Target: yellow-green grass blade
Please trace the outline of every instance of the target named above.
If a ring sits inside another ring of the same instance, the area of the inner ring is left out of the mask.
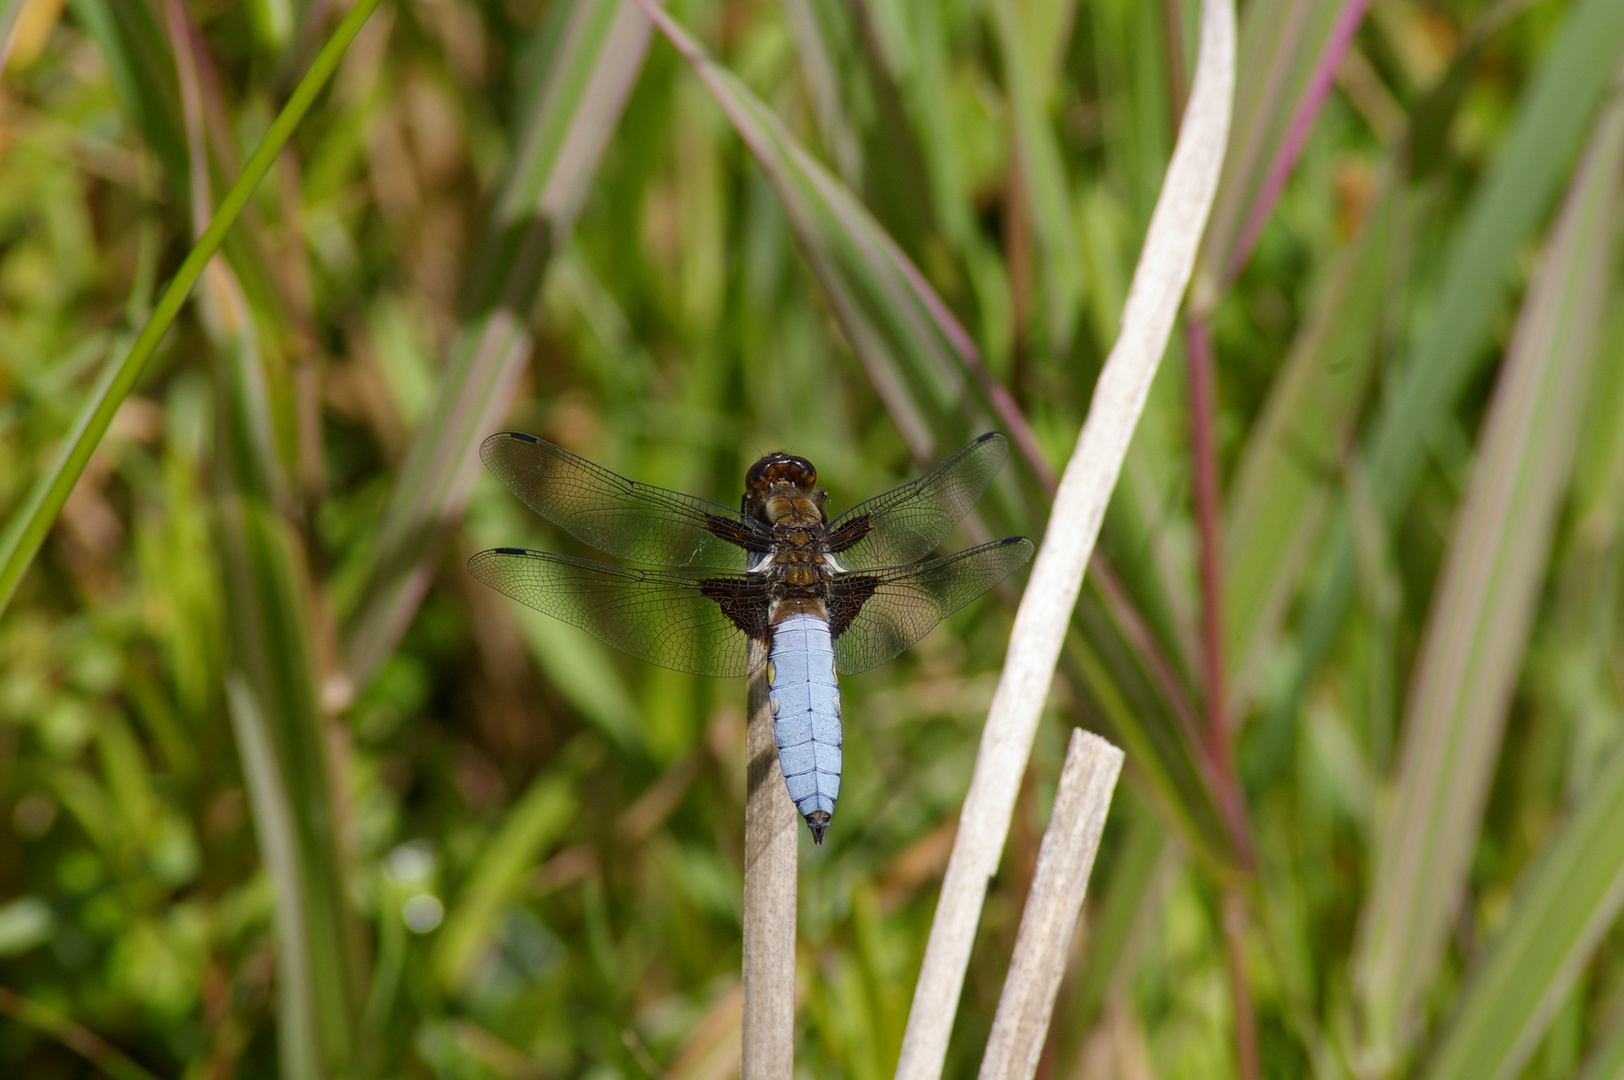
[[[904,13],[882,5],[851,5],[839,0],[787,0],[784,6],[821,145],[846,187],[862,192],[868,206],[903,248],[916,256],[934,239],[937,225],[932,214],[941,201],[931,198],[933,180],[919,136],[913,103],[898,77],[898,66],[916,63],[919,43],[898,25]]]
[[[552,774],[537,779],[515,804],[478,859],[469,878],[448,911],[446,923],[435,946],[434,965],[443,985],[453,992],[462,987],[500,929],[500,921],[508,903],[521,897],[528,873],[560,837],[577,812],[578,804],[569,779]]]
[[[1624,1077],[1624,1023],[1615,1018],[1613,1025],[1599,1044],[1591,1050],[1579,1075],[1579,1080],[1619,1080]]]
[[[693,66],[779,194],[804,253],[825,290],[845,336],[917,461],[936,457],[936,431],[953,432],[963,394],[963,363],[974,346],[915,268],[854,197],[794,141],[777,116],[734,75],[716,62],[684,28],[647,0],[641,0],[661,31]]]
[[[1234,126],[1211,222],[1202,241],[1192,293],[1196,306],[1211,305],[1232,282],[1292,167],[1369,0],[1261,0],[1247,7],[1242,20]]]
[[[22,10],[29,0],[6,0],[0,7],[0,74],[2,76],[14,42]]]
[[[1528,871],[1506,923],[1467,982],[1448,1029],[1420,1075],[1423,1080],[1503,1080],[1520,1074],[1553,1016],[1624,905],[1624,832],[1617,825],[1624,816],[1624,748],[1616,746],[1573,814]],[[1589,1076],[1620,1075],[1621,1040],[1614,1038],[1599,1053]]]
[[[1363,456],[1375,509],[1390,523],[1411,498],[1428,446],[1481,363],[1512,275],[1516,254],[1546,214],[1583,141],[1586,126],[1614,75],[1624,43],[1624,6],[1610,0],[1584,0],[1570,11],[1518,103],[1508,134],[1447,247],[1441,289],[1365,439]],[[1293,693],[1283,696],[1279,708],[1289,710],[1330,646],[1355,583],[1355,548],[1352,522],[1344,505],[1335,515],[1321,557],[1323,564],[1301,622],[1303,629]]]
[[[176,73],[161,19],[147,0],[126,3],[115,0],[72,0],[72,13],[98,43],[108,67],[110,80],[118,91],[118,101],[166,170],[179,193],[187,192],[186,143]]]
[[[213,72],[198,70],[213,63],[206,52],[195,47],[204,41],[186,6],[173,7],[153,0],[113,4],[105,0],[75,0],[75,13],[96,39],[118,93],[119,103],[163,167],[165,178],[177,204],[189,205],[195,218],[215,184],[225,188],[239,168],[229,134],[222,131],[226,113]],[[287,306],[249,205],[246,219],[228,233],[220,246],[250,300],[254,316],[280,339],[286,336]],[[174,39],[177,33],[190,36],[189,48],[177,53]],[[189,81],[196,111],[188,117],[184,85]],[[205,129],[211,129],[212,139],[198,138]],[[208,222],[200,220],[195,225],[200,234]],[[192,144],[200,142],[205,149],[200,154]]]
[[[329,77],[378,0],[357,0],[303,77],[165,291],[126,354],[113,356],[80,410],[57,455],[0,534],[0,613],[4,609],[117,411],[178,314],[188,296],[260,182]]]
[[[1201,751],[1195,729],[1199,722],[1186,694],[1171,699],[1166,689],[1171,678],[1149,667],[1150,650],[1135,645],[1139,632],[1121,623],[1122,606],[1105,603],[1096,591],[1084,587],[1065,649],[1068,673],[1082,686],[1109,735],[1134,757],[1134,775],[1144,784],[1145,792],[1199,860],[1219,878],[1239,875],[1242,861],[1218,801],[1208,758]]]
[[[1009,0],[993,0],[990,15],[1001,59],[1013,135],[1017,182],[1022,186],[1038,253],[1047,326],[1045,353],[1060,357],[1069,352],[1082,297],[1083,264],[1072,214],[1071,191],[1049,112],[1049,94],[1055,84],[1062,38],[1060,5],[1024,4]]]
[[[152,1073],[95,1033],[53,1008],[6,987],[0,987],[0,1012],[17,1022],[54,1040],[79,1055],[113,1080],[157,1080]]]
[[[822,0],[785,0],[785,15],[795,41],[802,74],[806,82],[812,112],[822,144],[848,186],[859,185],[863,172],[862,145],[855,124],[855,111],[847,102],[847,93],[842,84],[843,71],[838,62],[853,51],[851,36],[853,20],[841,6]]]
[[[1404,228],[1402,179],[1389,166],[1359,230],[1333,264],[1270,389],[1262,411],[1248,432],[1226,500],[1222,549],[1225,627],[1230,716],[1243,717],[1316,545],[1375,367],[1396,231]]]
[[[278,1041],[284,1078],[355,1076],[363,1071],[365,1044],[358,1022],[361,984],[357,926],[349,907],[328,750],[330,736],[318,705],[304,591],[293,531],[275,510],[249,491],[227,489],[220,508],[222,551],[235,664],[227,685],[230,712],[263,859],[277,895],[279,996]]]
[[[118,102],[159,162],[174,202],[190,208],[196,234],[202,234],[215,187],[228,187],[234,175],[240,172],[216,75],[203,38],[185,6],[147,0],[112,5],[103,0],[78,0],[77,13],[96,40],[118,92]],[[287,304],[250,202],[240,223],[226,234],[220,249],[236,275],[270,348],[290,337]],[[177,37],[184,38],[184,48],[176,49]]]
[[[895,86],[902,115],[918,145],[924,178],[921,202],[928,203],[929,215],[940,229],[945,240],[967,259],[980,252],[984,261],[991,258],[976,230],[973,216],[972,167],[951,106],[951,95],[943,92],[952,77],[952,63],[945,32],[943,13],[937,5],[917,5],[886,0],[861,7],[875,45],[874,65],[883,67],[883,75]]]
[[[341,843],[343,814],[335,800],[345,788],[330,752],[333,739],[321,707],[312,618],[316,601],[299,535],[279,507],[286,485],[270,429],[270,391],[252,321],[246,315],[242,291],[225,265],[217,265],[207,278],[201,299],[216,372],[215,482],[221,575],[229,643],[227,700],[265,866],[277,898],[280,1069],[284,1078],[367,1076],[371,1047],[360,1028],[364,978],[358,922],[350,906],[352,868]]]
[[[369,577],[346,623],[345,641],[350,688],[363,688],[394,649],[427,589],[431,558],[447,529],[460,518],[479,467],[477,444],[499,424],[534,342],[527,318],[552,255],[567,236],[591,178],[646,57],[650,27],[633,0],[605,4],[581,0],[572,9],[563,39],[516,148],[515,158],[475,258],[474,309],[457,336],[436,388],[433,407],[414,433],[381,523]]]
[[[1440,967],[1449,926],[1464,890],[1505,721],[1524,653],[1584,412],[1610,283],[1611,242],[1624,148],[1624,103],[1603,111],[1532,283],[1485,422],[1468,492],[1457,515],[1412,678],[1392,799],[1377,829],[1374,879],[1355,952],[1356,987],[1370,1051],[1377,1062],[1398,1058],[1420,1034],[1425,1000]]]

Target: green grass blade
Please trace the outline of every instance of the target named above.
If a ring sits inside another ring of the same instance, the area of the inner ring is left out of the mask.
[[[1247,436],[1226,500],[1223,542],[1226,653],[1230,667],[1230,716],[1243,716],[1314,550],[1377,361],[1378,332],[1387,297],[1393,237],[1405,224],[1398,210],[1402,181],[1389,167],[1358,234],[1339,255],[1270,388],[1269,397]]]
[[[953,432],[963,391],[963,365],[974,350],[969,338],[914,267],[856,199],[795,142],[776,115],[733,74],[710,58],[698,41],[661,10],[645,2],[645,10],[698,73],[778,193],[805,254],[826,291],[843,332],[917,460],[935,457],[937,431]]]
[[[1378,828],[1374,881],[1355,952],[1356,984],[1373,1058],[1390,1061],[1419,1034],[1421,1013],[1441,962],[1450,921],[1461,898],[1551,545],[1556,516],[1569,479],[1610,285],[1609,262],[1624,143],[1624,105],[1603,112],[1529,292],[1485,422],[1469,490],[1459,510],[1412,679],[1393,801]],[[1543,993],[1543,984],[1522,991]]]
[[[187,146],[175,67],[163,28],[150,3],[113,0],[73,0],[73,14],[99,44],[121,105],[165,169],[179,193],[187,192]]]
[[[364,686],[392,651],[414,614],[428,582],[428,561],[447,528],[460,517],[479,467],[476,446],[500,421],[534,340],[526,319],[552,255],[567,234],[646,56],[650,30],[634,1],[595,3],[583,0],[572,10],[563,41],[518,146],[515,162],[497,202],[476,264],[475,313],[459,332],[436,389],[433,408],[415,432],[380,528],[372,571],[344,633],[351,686]]]
[[[0,536],[0,613],[6,608],[18,584],[120,406],[131,390],[198,280],[253,193],[326,82],[378,0],[357,0],[304,76],[172,280],[127,353],[113,358],[81,408],[55,461],[37,481]]]
[[[358,1024],[361,979],[355,954],[360,944],[349,905],[345,866],[340,850],[326,726],[318,707],[306,607],[291,530],[278,513],[248,491],[228,491],[221,508],[223,562],[238,672],[228,678],[233,728],[246,779],[262,855],[278,896],[279,1040],[284,1078],[353,1076],[361,1072],[365,1045]]]
[[[263,865],[274,882],[298,882],[302,877],[296,839],[296,831],[289,808],[291,800],[277,759],[271,727],[245,679],[235,675],[228,681],[227,694],[235,741],[244,776]],[[277,1042],[281,1075],[289,1080],[320,1077],[325,1073],[314,1009],[316,975],[310,966],[311,946],[303,904],[297,892],[277,904],[278,972]]]
[[[1523,95],[1500,152],[1448,247],[1441,292],[1365,441],[1368,481],[1377,509],[1389,523],[1410,499],[1429,443],[1481,363],[1519,251],[1546,213],[1582,142],[1586,124],[1613,77],[1624,45],[1624,6],[1610,0],[1586,0],[1572,9]],[[1293,681],[1302,687],[1329,647],[1353,589],[1355,550],[1351,521],[1344,507],[1336,516],[1323,557],[1327,564],[1305,612],[1301,655]]]
[[[5,65],[14,42],[20,16],[28,0],[6,0],[0,8],[0,76],[4,73]]]
[[[1587,1057],[1583,1070],[1579,1075],[1579,1080],[1619,1080],[1624,1077],[1624,1024],[1615,1020],[1613,1027]]]
[[[570,780],[556,775],[538,778],[516,804],[480,856],[469,879],[449,909],[445,925],[435,946],[434,963],[444,986],[454,991],[462,986],[500,928],[500,920],[506,903],[519,897],[528,873],[574,818],[578,808]]]
[[[153,1074],[95,1033],[52,1008],[5,987],[0,987],[0,1011],[17,1022],[54,1040],[84,1058],[112,1080],[157,1080]]]
[[[1366,0],[1262,0],[1247,7],[1243,18],[1235,126],[1212,219],[1203,241],[1196,288],[1211,296],[1228,287],[1255,234],[1257,216],[1267,211],[1278,191],[1279,169],[1291,162],[1293,141],[1299,148],[1327,84],[1366,5]]]
[[[1624,905],[1624,832],[1617,824],[1624,816],[1624,750],[1616,748],[1572,815],[1529,871],[1506,923],[1469,980],[1442,1041],[1421,1074],[1422,1080],[1505,1080],[1520,1074],[1558,1007],[1571,992],[1581,972]],[[1618,1075],[1619,1047],[1616,1039],[1593,1067],[1598,1075]]]
[[[220,567],[231,650],[226,686],[235,740],[244,771],[263,857],[277,898],[280,1068],[285,1080],[366,1076],[372,1048],[360,1029],[364,975],[359,926],[350,905],[352,867],[341,842],[343,813],[335,801],[346,786],[330,753],[331,735],[319,701],[319,674],[311,616],[315,602],[298,533],[278,509],[286,486],[270,430],[270,391],[252,320],[205,319],[215,350],[218,421],[215,439]],[[222,266],[206,280],[203,300],[215,311],[243,310],[242,291]]]
[[[1083,265],[1071,208],[1072,195],[1048,108],[1048,89],[1056,82],[1054,69],[1060,57],[1053,18],[1043,19],[1044,5],[1018,4],[1011,0],[993,0],[991,17],[1000,53],[1014,136],[1014,150],[1018,163],[1016,182],[1023,185],[1039,260],[1047,320],[1046,353],[1062,357],[1069,352],[1082,297]]]

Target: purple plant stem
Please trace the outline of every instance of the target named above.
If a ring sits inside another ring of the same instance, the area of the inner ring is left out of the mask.
[[[1261,188],[1225,270],[1225,284],[1233,281],[1246,261],[1296,162],[1334,81],[1335,75],[1368,8],[1370,0],[1348,0],[1339,14],[1290,122],[1286,136],[1270,165]]]
[[[1220,501],[1215,423],[1216,415],[1215,362],[1210,326],[1201,316],[1189,315],[1186,322],[1195,506],[1200,539],[1199,577],[1202,600],[1202,653],[1208,726],[1206,743],[1219,803],[1243,863],[1249,870],[1253,864],[1243,793],[1234,766],[1225,707],[1221,562],[1219,544]],[[1245,959],[1246,898],[1237,887],[1225,889],[1222,920],[1234,1014],[1234,1038],[1238,1076],[1243,1080],[1256,1080],[1261,1075],[1255,1009]]]

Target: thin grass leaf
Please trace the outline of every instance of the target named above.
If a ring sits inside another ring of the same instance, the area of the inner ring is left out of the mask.
[[[1379,334],[1390,279],[1394,234],[1409,221],[1400,212],[1401,180],[1389,166],[1358,233],[1339,254],[1313,304],[1312,313],[1295,338],[1240,455],[1226,503],[1223,540],[1226,653],[1230,669],[1228,715],[1238,718],[1244,714],[1311,558],[1376,367]]]
[[[1422,1080],[1503,1080],[1520,1075],[1558,1008],[1574,988],[1583,970],[1624,905],[1624,831],[1617,827],[1624,813],[1624,748],[1616,748],[1570,818],[1528,872],[1506,923],[1469,979],[1445,1035],[1420,1074]],[[1617,1037],[1607,1040],[1587,1070],[1586,1077],[1619,1075],[1624,1054]]]
[[[1056,82],[1054,70],[1061,55],[1054,24],[1039,16],[1050,13],[1041,5],[1016,3],[1012,0],[993,0],[991,16],[1000,53],[1008,103],[1011,111],[1017,165],[1015,182],[1022,185],[1040,260],[1047,320],[1046,351],[1055,357],[1068,354],[1081,304],[1084,281],[1083,264],[1071,211],[1072,195],[1048,110],[1048,91]]]
[[[113,1080],[157,1080],[154,1075],[100,1036],[52,1008],[5,987],[0,987],[0,1011],[17,1022],[54,1040],[83,1058]]]
[[[1138,957],[1132,947],[1136,926],[1149,924],[1144,918],[1147,907],[1155,907],[1154,887],[1168,850],[1168,832],[1134,800],[1126,815],[1119,812],[1116,864],[1091,915],[1087,916],[1089,958],[1070,994],[1071,1004],[1067,1021],[1078,1029],[1085,1030],[1095,1025],[1112,985],[1122,985]],[[1127,816],[1126,826],[1120,819]]]
[[[875,49],[870,62],[883,67],[885,78],[895,86],[908,129],[919,148],[924,179],[920,190],[927,196],[931,219],[938,224],[946,240],[966,258],[992,259],[976,229],[972,212],[974,202],[968,165],[963,155],[962,134],[955,122],[949,94],[941,92],[951,77],[951,60],[943,26],[945,16],[939,5],[917,5],[880,0],[861,6]]]
[[[1304,145],[1370,0],[1263,0],[1247,7],[1242,23],[1234,135],[1213,215],[1199,259],[1194,295],[1198,307],[1212,305],[1238,274]]]
[[[485,955],[498,931],[507,904],[520,895],[528,873],[560,836],[579,810],[569,778],[552,775],[539,777],[509,811],[508,816],[482,852],[468,880],[448,910],[446,922],[434,947],[433,964],[443,986],[454,992],[464,985],[480,959]]]
[[[1550,549],[1555,520],[1568,480],[1595,359],[1608,288],[1614,213],[1624,152],[1624,107],[1614,104],[1601,116],[1527,297],[1483,430],[1469,490],[1458,514],[1412,680],[1392,801],[1378,828],[1374,882],[1355,951],[1356,985],[1365,1021],[1362,1029],[1375,1061],[1393,1060],[1420,1034],[1423,1006],[1440,964],[1450,921],[1460,902]]]
[[[1588,1055],[1577,1080],[1617,1080],[1624,1077],[1624,1024],[1614,1017],[1612,1026]]]
[[[274,880],[297,883],[301,876],[294,826],[289,810],[290,798],[279,769],[270,727],[245,679],[234,675],[227,684],[228,705],[262,860]],[[304,907],[296,898],[276,906],[277,937],[279,942],[277,1043],[281,1075],[291,1080],[320,1077],[326,1072],[314,1009],[316,977],[309,964],[310,943]]]
[[[337,831],[326,725],[319,710],[306,609],[291,530],[277,512],[249,492],[228,492],[221,504],[222,549],[237,670],[227,681],[230,710],[264,860],[277,890],[279,999],[278,1030],[282,1075],[289,1080],[363,1075],[367,1049],[359,1025],[362,980],[355,952],[358,945]]]
[[[1243,863],[1216,796],[1217,788],[1209,757],[1202,752],[1196,712],[1188,694],[1167,694],[1168,686],[1183,686],[1178,674],[1154,668],[1161,655],[1147,640],[1147,628],[1121,619],[1132,610],[1123,603],[1103,602],[1098,559],[1092,561],[1064,648],[1068,670],[1084,689],[1109,734],[1120,742],[1135,763],[1134,775],[1143,786],[1141,790],[1160,811],[1198,860],[1219,879],[1234,878]]]
[[[1624,43],[1624,6],[1610,0],[1585,0],[1573,8],[1522,96],[1500,151],[1449,244],[1440,293],[1363,443],[1369,489],[1383,521],[1391,522],[1409,501],[1431,440],[1488,353],[1484,350],[1512,273],[1515,255],[1544,217],[1583,142],[1586,127],[1615,72]],[[1281,696],[1280,710],[1288,713],[1330,646],[1355,582],[1355,544],[1351,520],[1344,506],[1335,516],[1322,557],[1324,566],[1301,621],[1303,633],[1291,694]]]
[[[0,75],[3,75],[6,63],[14,46],[20,17],[29,0],[6,0],[0,8]]]
[[[337,698],[343,700],[368,683],[404,633],[429,583],[430,561],[446,531],[461,515],[480,464],[474,449],[499,421],[534,342],[527,317],[552,255],[564,241],[646,56],[650,28],[633,0],[610,4],[580,0],[571,12],[564,37],[520,139],[511,171],[497,200],[477,259],[474,312],[457,336],[436,388],[433,409],[416,430],[381,523],[371,574],[346,629],[347,684]]]
[[[4,611],[22,577],[120,406],[131,390],[190,293],[258,185],[331,74],[378,0],[357,0],[295,90],[181,266],[127,353],[112,358],[82,407],[55,460],[35,484],[0,536],[0,612]]]
[[[730,72],[713,61],[696,39],[649,0],[639,0],[660,30],[695,69],[778,192],[803,251],[826,290],[839,323],[870,380],[898,424],[915,460],[930,460],[936,455],[935,430],[952,430],[959,417],[964,358],[975,353],[971,341],[917,271],[857,200],[792,139],[780,120]]]
[[[852,111],[846,104],[837,58],[852,53],[851,43],[838,35],[850,25],[840,18],[844,13],[840,7],[825,0],[785,0],[786,14],[796,45],[820,137],[847,185],[854,187],[860,184],[863,170],[861,142],[853,124]]]
[[[119,102],[180,191],[185,191],[187,154],[176,75],[162,21],[149,2],[119,2],[115,0],[72,0],[72,13],[98,42],[118,94]]]

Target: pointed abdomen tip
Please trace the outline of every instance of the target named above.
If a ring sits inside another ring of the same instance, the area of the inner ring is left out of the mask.
[[[825,811],[813,811],[805,816],[816,844],[821,845],[830,820],[830,814]]]

